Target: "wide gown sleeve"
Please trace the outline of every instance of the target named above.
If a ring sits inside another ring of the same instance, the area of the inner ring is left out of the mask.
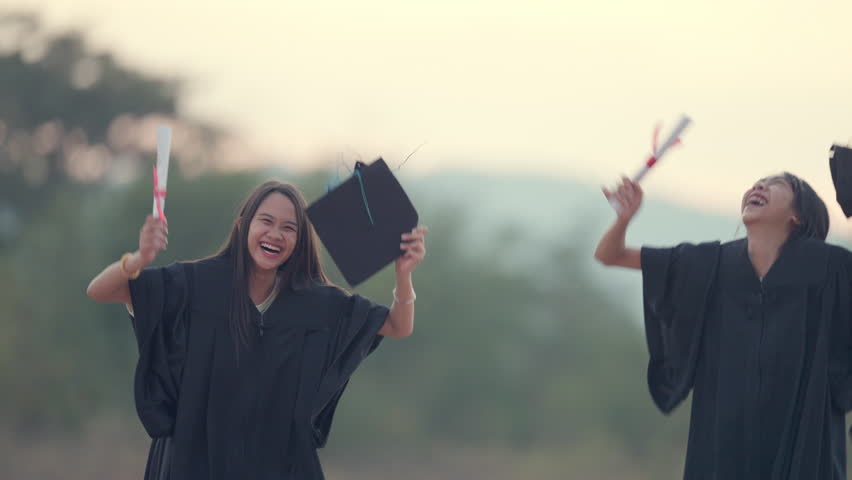
[[[835,408],[844,412],[852,411],[852,304],[852,253],[838,246],[832,253],[835,258],[830,263],[831,267],[827,294],[833,299],[833,306],[831,322],[831,340],[829,373],[832,402]]]
[[[657,407],[666,414],[672,411],[688,394],[692,387],[696,363],[700,349],[705,315],[710,293],[715,281],[720,249],[719,243],[714,242],[700,245],[682,244],[672,248],[643,248],[641,252],[641,263],[643,279],[643,296],[646,339],[650,356],[647,375],[650,393]]]
[[[345,299],[341,315],[332,336],[328,366],[322,378],[312,420],[316,448],[324,446],[327,440],[335,410],[350,378],[362,361],[377,348],[383,338],[377,332],[382,328],[389,313],[388,307],[376,304],[358,294]]]
[[[144,269],[138,278],[129,282],[133,309],[132,322],[139,350],[139,354],[134,381],[134,396],[138,415],[148,434],[153,438],[168,436],[172,433],[179,391],[179,384],[185,356],[188,327],[189,304],[188,299],[189,284],[184,264],[176,263],[167,267]]]

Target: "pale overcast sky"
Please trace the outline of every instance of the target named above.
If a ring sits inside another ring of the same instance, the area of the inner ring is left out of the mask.
[[[645,190],[713,210],[736,214],[742,190],[762,175],[787,169],[809,180],[829,204],[836,225],[840,219],[826,165],[829,145],[852,140],[852,2],[844,0],[802,2],[742,0],[688,1],[643,0],[547,1],[380,0],[295,2],[264,0],[221,2],[206,0],[4,0],[5,7],[29,7],[42,14],[50,27],[85,26],[95,47],[112,51],[129,64],[191,80],[184,111],[231,127],[259,150],[292,165],[302,165],[331,152],[400,159],[422,142],[428,142],[407,165],[413,173],[453,167],[510,173],[526,172],[608,182],[622,172],[632,173],[650,149],[651,133],[658,120],[670,126],[683,111],[695,119],[681,146],[646,179]]]

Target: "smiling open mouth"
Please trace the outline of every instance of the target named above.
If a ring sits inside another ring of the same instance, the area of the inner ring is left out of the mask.
[[[260,246],[262,250],[272,254],[277,254],[281,253],[281,248],[271,244],[265,242],[261,242]]]
[[[761,206],[759,207],[765,206],[768,202],[766,198],[761,195],[752,195],[746,200],[746,205],[757,206]]]

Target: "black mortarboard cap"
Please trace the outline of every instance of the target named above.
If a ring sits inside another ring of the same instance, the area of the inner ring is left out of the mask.
[[[830,165],[831,174],[836,193],[836,198],[847,218],[852,217],[852,148],[836,145],[831,146]]]
[[[412,230],[418,224],[418,214],[407,195],[384,161],[380,158],[369,165],[357,162],[352,176],[311,204],[307,210],[307,214],[318,235],[347,282],[352,286],[359,284],[402,255],[400,247],[401,235]]]

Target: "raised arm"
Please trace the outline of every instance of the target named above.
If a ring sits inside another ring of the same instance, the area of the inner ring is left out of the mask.
[[[393,292],[394,300],[384,326],[379,330],[379,334],[387,337],[402,338],[410,336],[413,331],[414,321],[414,301],[416,297],[413,287],[412,273],[415,268],[425,256],[426,252],[425,245],[425,235],[428,230],[427,227],[420,226],[407,233],[403,234],[401,247],[405,253],[397,259],[395,267],[396,271],[396,284]]]
[[[618,266],[635,269],[641,269],[641,257],[639,249],[625,246],[625,240],[627,227],[641,205],[643,194],[641,187],[627,178],[622,176],[622,181],[614,191],[604,188],[603,192],[608,200],[614,200],[621,207],[614,223],[604,234],[599,242],[594,255],[597,260],[608,266]]]
[[[108,266],[91,281],[87,289],[87,295],[92,299],[101,303],[120,303],[131,304],[131,299],[128,280],[138,276],[138,272],[152,263],[160,251],[165,250],[168,242],[167,238],[168,228],[162,220],[149,215],[140,231],[139,242],[139,248],[136,252],[122,257],[122,259]]]

